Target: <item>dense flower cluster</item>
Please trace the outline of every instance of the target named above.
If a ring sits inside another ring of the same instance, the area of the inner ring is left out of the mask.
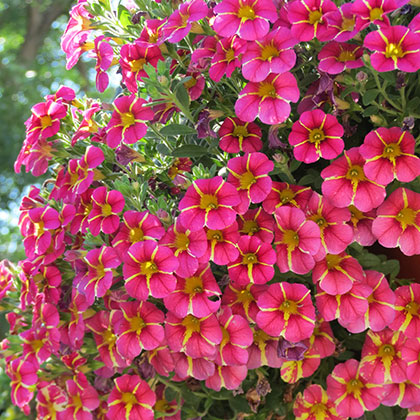
[[[357,0],[339,5],[330,0],[239,0],[168,2],[123,2],[116,12],[110,2],[80,0],[72,9],[62,43],[70,69],[84,52],[96,61],[96,86],[101,93],[120,77],[122,93],[110,104],[76,98],[75,91],[65,86],[34,107],[26,125],[26,138],[14,167],[40,176],[49,171],[51,178],[41,189],[33,187],[21,203],[19,223],[27,258],[15,267],[4,261],[0,263],[0,297],[9,307],[10,336],[1,343],[8,376],[11,381],[13,403],[29,414],[31,401],[35,398],[38,418],[60,420],[181,418],[181,406],[192,418],[205,417],[212,404],[191,408],[183,390],[188,389],[212,400],[212,391],[247,389],[246,398],[253,412],[271,389],[260,390],[274,368],[286,403],[294,401],[292,411],[298,420],[357,418],[381,405],[408,407],[411,419],[419,419],[420,375],[420,285],[383,275],[383,264],[368,264],[363,247],[377,242],[385,248],[398,248],[407,256],[420,255],[420,159],[416,154],[418,127],[407,119],[418,112],[407,106],[405,73],[399,73],[401,101],[388,92],[390,75],[381,82],[380,73],[395,70],[414,73],[420,69],[420,25],[416,16],[407,24],[406,1]],[[345,337],[364,332],[356,348]],[[278,402],[267,417],[280,412],[281,397]],[[108,75],[117,66],[121,76]],[[375,108],[364,114],[362,104]],[[321,374],[326,390],[317,384]]]

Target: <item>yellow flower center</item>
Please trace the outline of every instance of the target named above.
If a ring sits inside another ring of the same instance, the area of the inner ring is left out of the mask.
[[[285,189],[280,192],[280,200],[282,204],[286,204],[293,200],[295,196],[295,193],[290,189]]]
[[[192,333],[195,332],[200,332],[201,328],[200,327],[200,319],[195,317],[192,315],[187,315],[182,322],[182,325],[186,327],[186,330]]]
[[[261,346],[267,341],[271,339],[271,337],[261,330],[255,330],[253,336],[253,343],[256,345]]]
[[[162,412],[166,412],[171,409],[171,407],[168,403],[166,399],[162,399],[157,401],[154,407],[154,410],[157,411]]]
[[[347,393],[352,394],[356,397],[354,398],[359,398],[361,393],[361,389],[363,388],[363,383],[359,380],[356,378],[353,379],[347,383],[346,387]]]
[[[233,61],[235,58],[235,51],[231,48],[227,50],[225,54],[226,60],[229,62]]]
[[[322,129],[316,128],[312,130],[310,130],[309,135],[309,141],[312,143],[318,144],[325,139],[325,135]]]
[[[404,208],[397,214],[396,219],[400,223],[404,230],[407,226],[414,225],[417,213],[416,211],[410,208]]]
[[[244,304],[246,303],[250,303],[254,301],[255,301],[251,293],[248,289],[248,288],[241,291],[237,294],[237,301]]]
[[[378,351],[378,355],[383,358],[391,358],[395,355],[395,351],[394,347],[390,344],[385,344],[381,346]]]
[[[400,58],[404,56],[404,53],[401,47],[401,46],[398,45],[393,43],[389,43],[391,44],[387,44],[385,52],[385,57],[388,58]]]
[[[42,128],[44,129],[51,126],[52,124],[52,120],[50,116],[48,115],[44,116],[43,115],[40,119]]]
[[[242,5],[244,6],[241,6],[237,14],[237,16],[243,20],[243,21],[250,20],[254,20],[256,16],[255,13],[255,12],[251,6],[247,5]]]
[[[384,148],[382,155],[384,158],[388,158],[390,161],[394,161],[395,159],[395,157],[397,157],[401,155],[401,149],[398,143],[391,143],[387,145]]]
[[[258,95],[261,97],[266,97],[268,96],[276,99],[277,95],[275,86],[271,83],[267,82],[262,82],[259,84]]]
[[[80,394],[77,394],[72,396],[73,406],[76,407],[81,408],[83,407],[83,403],[81,399]]]
[[[129,234],[129,238],[131,243],[133,243],[143,241],[144,237],[144,234],[141,228],[139,227],[134,228],[130,229]]]
[[[186,279],[184,288],[184,292],[187,294],[203,293],[203,284],[202,279],[203,278],[194,276],[195,277],[190,277]]]
[[[293,315],[298,313],[298,305],[296,302],[292,301],[286,299],[281,305],[280,308],[281,312],[282,311],[286,314]]]
[[[351,215],[351,222],[356,226],[359,221],[366,218],[361,211],[356,208],[355,206],[351,205],[347,208],[349,208]]]
[[[354,52],[346,50],[342,50],[338,57],[338,61],[343,62],[351,61],[355,61],[356,58]]]
[[[115,334],[114,335],[110,329],[106,329],[102,334],[103,341],[109,346],[113,346],[116,341],[117,338]]]
[[[112,215],[112,208],[110,204],[107,203],[102,206],[102,214],[104,217],[108,217],[108,216]]]
[[[280,53],[277,48],[273,45],[273,41],[269,44],[264,46],[261,52],[261,58],[265,61],[272,61],[270,60],[274,57],[278,57]]]
[[[242,232],[247,234],[251,236],[255,233],[259,231],[259,227],[256,221],[254,220],[246,220],[241,231]]]
[[[340,266],[341,260],[342,262],[342,257],[338,256],[340,255],[327,254],[326,257],[327,264],[328,270],[334,269]]]
[[[134,60],[129,63],[130,67],[132,73],[136,73],[143,69],[144,64],[146,64],[146,60],[144,58],[140,58],[142,59]]]
[[[257,181],[253,174],[249,171],[246,172],[240,176],[240,189],[246,190],[247,189],[248,189]]]
[[[221,231],[217,230],[208,230],[207,233],[207,239],[210,240],[215,240],[219,242],[223,241],[223,235]]]
[[[352,165],[348,170],[346,177],[348,179],[355,183],[358,182],[366,180],[366,178],[362,167],[358,165]]]
[[[322,16],[322,12],[319,10],[314,10],[309,13],[309,15],[308,19],[310,24],[313,25],[314,25],[321,20]]]
[[[142,318],[141,318],[138,316],[135,317],[130,319],[130,330],[134,331],[138,334],[140,334],[140,333],[145,326],[146,325]]]
[[[230,342],[230,335],[228,331],[223,327],[221,327],[222,331],[222,341],[220,345],[222,347],[228,343]]]
[[[121,396],[121,400],[124,404],[129,405],[136,405],[138,402],[136,396],[132,393],[128,392],[124,392]]]
[[[341,28],[344,31],[351,31],[354,29],[355,21],[355,17],[351,18],[349,18],[343,17]]]
[[[133,125],[135,125],[135,119],[134,115],[131,112],[121,113],[121,122],[124,128],[125,127],[129,127]]]
[[[381,7],[377,7],[370,10],[370,12],[369,17],[371,21],[378,20],[376,19],[381,19],[381,18],[383,14],[383,10]]]
[[[237,126],[234,128],[233,135],[233,136],[238,137],[247,137],[249,134],[247,129],[246,126]]]
[[[31,346],[34,352],[38,352],[44,345],[44,342],[41,340],[35,340],[31,342]]]
[[[34,223],[35,235],[35,236],[40,237],[44,232],[44,222],[42,221],[36,223]]]
[[[210,210],[218,208],[218,201],[216,196],[214,195],[209,194],[205,194],[201,197],[200,202],[200,208],[206,210]]]
[[[243,256],[243,260],[242,263],[245,264],[254,264],[258,262],[257,256],[256,255],[252,253],[248,253]]]
[[[176,233],[175,246],[176,248],[181,251],[185,251],[187,249],[190,242],[189,238],[188,237],[185,233],[178,233],[177,235]]]
[[[289,249],[294,250],[299,244],[299,238],[298,233],[292,230],[286,230],[283,235],[283,239],[282,242],[283,244],[287,244]]]
[[[409,314],[413,316],[418,316],[419,314],[419,309],[420,305],[417,302],[413,301],[411,302],[409,302],[405,307],[405,311]]]
[[[312,406],[310,410],[311,414],[315,416],[316,419],[322,419],[327,418],[327,407],[322,403],[317,403]]]
[[[158,272],[158,269],[156,265],[153,261],[149,261],[145,262],[142,262],[140,265],[141,274],[146,276],[149,277],[153,275],[154,273]]]

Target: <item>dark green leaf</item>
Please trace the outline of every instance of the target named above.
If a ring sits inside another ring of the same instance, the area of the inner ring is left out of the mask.
[[[373,89],[365,92],[362,96],[362,101],[365,106],[369,105],[371,102],[375,100],[379,93],[379,90],[375,89]]]
[[[208,149],[197,145],[184,145],[179,148],[175,149],[172,153],[173,158],[174,157],[197,157],[205,155],[209,153]]]
[[[196,134],[197,132],[194,128],[186,125],[178,124],[170,124],[170,125],[163,127],[160,131],[161,134],[166,136],[173,135],[181,135]]]
[[[378,113],[378,107],[373,105],[370,105],[372,106],[368,106],[363,112],[363,115],[366,116],[370,116]]]
[[[176,97],[179,102],[184,108],[188,108],[190,104],[190,100],[189,95],[186,89],[183,84],[184,83],[179,83],[175,89],[175,93]]]

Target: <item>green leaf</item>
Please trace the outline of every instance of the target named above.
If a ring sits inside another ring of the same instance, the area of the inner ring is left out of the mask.
[[[379,93],[379,90],[375,89],[373,89],[365,92],[362,96],[362,101],[365,106],[369,105],[371,102],[375,100]]]
[[[177,398],[178,394],[173,388],[169,387],[168,386],[165,390],[165,398],[167,401],[171,401]]]
[[[185,145],[176,149],[172,152],[172,156],[175,157],[197,157],[205,155],[209,153],[208,149],[197,145]]]
[[[396,80],[395,73],[392,71],[388,72],[383,72],[379,73],[380,77],[384,80],[388,82],[389,82],[390,85],[395,85]]]
[[[195,128],[186,125],[178,124],[170,124],[170,125],[163,127],[160,131],[161,134],[166,136],[175,135],[185,135],[196,134],[197,132]]]
[[[407,107],[408,111],[411,111],[418,112],[418,110],[420,106],[420,99],[419,97],[415,97],[409,101]]]
[[[120,5],[119,4],[118,11],[118,18],[122,26],[125,28],[132,24],[131,18],[131,14],[130,13],[124,6]]]
[[[185,108],[189,108],[190,102],[189,94],[188,94],[187,90],[184,86],[183,83],[179,83],[176,88],[175,91],[176,98],[179,102],[181,106]]]
[[[363,112],[363,115],[366,116],[370,116],[378,113],[378,107],[373,105],[370,105],[372,106],[368,106]]]

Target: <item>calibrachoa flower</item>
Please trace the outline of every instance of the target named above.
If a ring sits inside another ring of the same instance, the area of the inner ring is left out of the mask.
[[[208,13],[208,8],[206,4],[203,0],[193,0],[188,2],[182,3],[179,5],[178,9],[173,12],[162,28],[162,32],[164,39],[172,43],[177,43],[187,36],[193,27],[193,23],[202,19],[205,18]]]
[[[289,134],[288,141],[293,147],[293,152],[296,159],[308,163],[316,162],[320,157],[329,160],[338,156],[344,150],[344,143],[341,137],[344,135],[344,129],[338,122],[336,117],[329,114],[325,114],[321,109],[317,109],[302,113],[298,121],[293,124],[291,133]]]
[[[359,152],[359,148],[354,147],[348,150],[344,151],[344,156],[340,157],[321,172],[321,175],[324,180],[322,187],[322,192],[325,197],[334,203],[335,207],[346,207],[352,204],[359,210],[363,212],[369,211],[381,205],[385,198],[386,194],[384,186],[368,179],[365,174],[363,168],[366,161]]]
[[[55,419],[59,411],[64,411],[68,402],[67,397],[62,389],[54,383],[49,383],[44,381],[37,384],[37,409],[39,417],[47,420],[51,420]]]
[[[232,208],[240,203],[240,199],[239,194],[234,186],[229,183],[225,182],[221,176],[217,176],[210,179],[200,179],[193,182],[182,199],[179,204],[179,209],[181,213],[178,217],[181,223],[189,227],[192,232],[199,230],[206,226],[210,229],[215,230],[223,229],[229,226],[235,221],[237,212]]]
[[[362,377],[372,383],[380,384],[389,383],[400,383],[407,380],[407,364],[402,358],[402,351],[404,348],[406,339],[403,333],[399,331],[393,331],[387,328],[379,332],[368,331],[365,340],[362,350],[361,359],[359,370]]]
[[[180,408],[177,403],[176,399],[169,401],[165,398],[165,386],[162,384],[158,384],[155,390],[156,396],[156,402],[154,406],[154,411],[163,413],[168,414],[168,417],[164,416],[165,417],[157,417],[157,419],[162,419],[167,420],[171,418],[171,416],[173,420],[181,420],[181,413]]]
[[[261,139],[262,135],[261,128],[256,124],[252,122],[246,122],[242,121],[238,118],[232,117],[228,117],[224,121],[218,132],[220,138],[219,147],[226,152],[231,153],[238,153],[242,151],[246,153],[258,152],[262,147],[262,143]]]
[[[260,329],[255,326],[253,329],[253,342],[248,349],[249,356],[247,365],[248,369],[255,369],[261,366],[268,366],[276,368],[280,367],[283,363],[284,359],[280,358],[277,353],[279,338],[270,336]]]
[[[289,4],[288,11],[288,18],[292,26],[291,27],[292,33],[300,42],[305,41],[310,41],[315,37],[320,41],[326,41],[334,37],[334,33],[329,30],[325,15],[330,12],[334,12],[338,9],[331,0],[298,0]]]
[[[121,192],[114,190],[107,191],[107,187],[104,186],[96,188],[92,194],[92,203],[93,205],[88,217],[88,225],[92,235],[97,236],[102,232],[106,234],[114,233],[119,228],[120,218],[118,215],[123,209],[125,205],[125,199]]]
[[[263,242],[271,244],[273,240],[274,236],[274,220],[272,216],[268,214],[260,207],[256,209],[251,209],[243,214],[239,214],[237,218],[238,226],[238,230],[242,235],[246,235],[255,237],[259,239]]]
[[[189,376],[198,380],[204,380],[208,378],[214,374],[215,368],[215,364],[211,361],[204,358],[192,358],[188,356],[181,352],[173,352],[174,365],[173,369],[180,380],[186,380]]]
[[[382,246],[392,248],[399,246],[402,252],[407,255],[420,254],[420,194],[404,188],[399,188],[388,196],[386,200],[377,210],[377,215],[372,225],[372,232]]]
[[[382,405],[389,406],[394,406],[398,404],[401,408],[415,408],[417,405],[420,398],[420,385],[412,383],[409,381],[395,384],[385,384],[383,387],[385,391],[385,395],[381,402]]]
[[[275,337],[282,336],[287,340],[293,342],[298,342],[310,337],[313,333],[315,322],[315,311],[311,299],[310,291],[303,284],[282,282],[273,284],[269,286],[268,290],[260,295],[257,303],[260,311],[257,315],[257,325],[266,333]]]
[[[156,298],[164,298],[174,291],[176,286],[176,279],[173,274],[179,263],[177,259],[170,248],[158,245],[155,241],[148,240],[141,242],[137,242],[130,247],[127,253],[123,258],[123,273],[125,281],[125,287],[130,296],[142,301],[146,300],[150,295]]]
[[[346,69],[352,69],[362,67],[364,64],[362,60],[363,50],[359,45],[342,43],[331,41],[322,48],[318,55],[319,64],[318,67],[321,71],[331,74],[337,74],[341,73]]]
[[[420,328],[420,284],[414,284],[398,287],[395,291],[396,298],[395,303],[395,308],[396,312],[394,321],[388,326],[395,331],[400,331],[405,334],[406,337],[415,338],[419,336]]]
[[[268,173],[274,169],[274,163],[263,153],[256,152],[254,153],[249,153],[244,156],[230,159],[227,165],[229,173],[227,181],[238,190],[239,196],[241,201],[235,208],[239,214],[243,214],[248,210],[250,203],[260,203],[266,198],[272,186],[272,181]]]
[[[297,42],[292,35],[289,29],[281,27],[269,32],[265,37],[255,42],[249,44],[242,58],[242,73],[245,78],[252,82],[260,82],[267,78],[270,73],[277,74],[283,73],[290,70],[294,66],[296,59],[296,55],[293,48]]]
[[[417,338],[407,338],[405,341],[401,351],[401,356],[402,360],[406,363],[406,375],[408,380],[416,384],[420,384],[420,362],[419,358],[420,350],[420,338],[416,337]]]
[[[206,380],[205,385],[209,388],[218,391],[223,387],[229,390],[237,389],[245,379],[247,375],[248,371],[247,366],[240,365],[238,366],[216,366],[215,373],[210,377]]]
[[[279,124],[286,120],[290,113],[290,102],[298,102],[300,94],[295,77],[289,71],[281,74],[269,74],[266,79],[260,82],[249,82],[240,93],[235,105],[235,111],[238,117],[244,121],[252,122],[258,117],[263,123],[271,125],[275,124]]]
[[[223,0],[212,9],[216,16],[213,24],[213,28],[218,35],[222,37],[228,37],[237,34],[243,39],[250,41],[254,41],[263,37],[269,32],[270,26],[270,22],[274,23],[277,19],[277,10],[272,0]]]
[[[388,185],[395,178],[402,182],[410,182],[420,175],[420,158],[415,155],[415,138],[407,131],[403,131],[397,127],[386,128],[382,127],[368,133],[359,149],[360,153],[366,160],[364,167],[365,175],[370,179],[382,185]]]
[[[374,410],[380,405],[382,397],[385,393],[382,387],[368,382],[360,375],[359,362],[354,359],[348,359],[345,363],[341,363],[336,366],[331,374],[327,378],[327,393],[336,408],[338,414],[344,417],[352,417],[356,418],[362,416],[365,410]]]
[[[94,53],[96,56],[96,64],[95,68],[96,72],[96,87],[99,92],[103,92],[108,86],[109,82],[109,77],[106,72],[112,64],[114,55],[113,50],[111,46],[106,40],[104,36],[100,36],[95,38],[94,45],[95,43]]]
[[[138,98],[134,95],[122,96],[116,99],[113,104],[114,111],[106,128],[107,133],[106,140],[108,146],[115,149],[122,142],[129,144],[133,144],[145,136],[147,129],[147,125],[143,122],[153,120],[154,114],[150,107],[143,107],[146,102],[143,98]]]
[[[8,260],[1,260],[0,263],[0,300],[2,300],[5,296],[8,290],[12,288],[12,284],[13,276],[9,268],[10,265]]]
[[[315,265],[314,255],[318,253],[321,245],[320,230],[317,224],[310,220],[306,220],[305,215],[300,209],[287,206],[282,206],[276,210],[274,215],[276,221],[277,229],[275,229],[275,241],[277,256],[277,264],[281,272],[291,271],[300,274],[304,274],[310,271]]]
[[[238,241],[237,246],[240,255],[237,260],[228,265],[228,271],[230,279],[237,284],[241,285],[245,285],[249,283],[264,284],[271,280],[274,275],[274,264],[276,261],[276,254],[271,245],[261,242],[258,238],[250,236],[242,236]]]
[[[375,218],[376,214],[376,210],[372,210],[368,212],[364,213],[357,209],[354,205],[350,205],[348,208],[351,214],[349,225],[353,227],[354,235],[354,241],[358,242],[361,246],[370,246],[376,241],[376,237],[372,234],[372,223]]]
[[[217,312],[220,306],[220,299],[214,300],[214,298],[219,298],[221,292],[212,272],[209,264],[199,266],[192,276],[185,278],[178,278],[175,290],[164,299],[165,307],[180,317],[185,317],[189,314],[193,315],[198,318],[202,318]]]
[[[361,19],[353,11],[353,3],[344,3],[335,11],[330,12],[324,16],[326,20],[330,29],[334,30],[335,34],[334,40],[341,43],[349,40],[355,36],[359,32],[355,24]]]
[[[210,260],[219,265],[225,265],[235,260],[239,254],[236,244],[240,237],[238,230],[238,225],[236,221],[226,228],[219,230],[207,230],[207,237],[209,246],[208,249],[208,254],[201,258]]]
[[[150,389],[149,385],[138,376],[134,375],[125,374],[113,380],[115,385],[110,394],[107,401],[108,407],[107,418],[111,418],[117,420],[133,420],[135,419],[154,420],[154,415],[153,407],[156,402],[156,394]]]
[[[164,315],[154,304],[145,301],[137,302],[131,301],[129,302],[124,302],[120,304],[120,310],[112,311],[110,321],[114,328],[117,336],[116,345],[118,352],[124,357],[131,360],[140,354],[142,349],[149,350],[155,349],[160,345],[164,338],[164,330],[162,326],[164,319]]]
[[[338,415],[334,403],[329,398],[325,390],[320,385],[312,384],[304,390],[303,395],[300,392],[296,397],[293,408],[293,412],[296,417],[296,420],[316,420],[320,419],[337,420],[344,420],[344,417]]]
[[[364,38],[364,46],[374,52],[370,57],[372,66],[376,71],[381,72],[391,71],[397,69],[406,72],[415,72],[420,69],[420,36],[404,26],[398,25],[381,28],[377,31],[371,32]]]

